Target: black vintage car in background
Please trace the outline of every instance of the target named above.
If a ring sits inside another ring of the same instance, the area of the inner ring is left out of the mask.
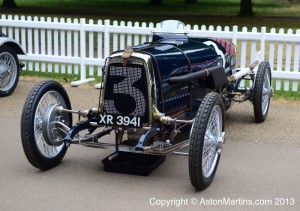
[[[229,108],[231,101],[242,102],[248,100],[253,102],[255,122],[263,122],[267,115],[272,93],[271,82],[271,71],[269,63],[265,61],[261,62],[255,61],[250,67],[243,69],[236,69],[236,47],[228,41],[216,38],[197,38],[189,37],[182,22],[171,20],[161,23],[161,28],[154,32],[152,41],[138,46],[128,47],[124,50],[113,53],[107,60],[104,68],[103,85],[100,91],[99,105],[95,108],[84,110],[72,110],[69,98],[63,87],[55,81],[45,81],[38,84],[31,91],[24,105],[21,121],[21,136],[24,151],[29,161],[34,167],[45,170],[55,167],[63,158],[70,144],[80,144],[84,146],[113,149],[114,153],[103,161],[105,170],[111,171],[146,175],[161,163],[169,153],[188,156],[190,181],[195,188],[201,190],[207,188],[212,181],[216,172],[224,142],[224,111]],[[100,138],[115,131],[115,140],[105,144]],[[241,80],[250,80],[249,87],[242,88],[238,86]],[[72,123],[72,112],[82,118],[76,124]]]

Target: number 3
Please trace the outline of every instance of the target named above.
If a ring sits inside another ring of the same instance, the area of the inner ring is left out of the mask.
[[[141,79],[142,75],[142,70],[141,68],[137,68],[129,67],[131,68],[123,67],[111,67],[110,71],[110,75],[113,76],[120,76],[125,77],[122,81],[118,83],[113,85],[113,94],[124,94],[128,95],[132,98],[133,98],[136,104],[135,109],[130,115],[133,115],[142,116],[145,114],[146,106],[146,102],[145,98],[143,94],[140,90],[133,86],[134,83],[140,79]],[[112,111],[112,113],[120,114],[120,112],[116,109],[114,100],[105,100],[104,103],[104,109],[107,111]],[[147,84],[144,85],[147,86]]]

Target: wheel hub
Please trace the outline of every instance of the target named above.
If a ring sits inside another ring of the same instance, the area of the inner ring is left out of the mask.
[[[223,146],[225,142],[225,132],[222,132],[221,136],[219,137],[216,143],[216,147],[218,155],[219,153],[220,155],[223,148]]]
[[[57,121],[61,121],[62,116],[59,115],[57,110],[58,110],[59,105],[57,104],[53,104],[55,105],[50,105],[47,109],[43,118],[42,125],[42,129],[44,138],[48,145],[55,146],[60,146],[62,143],[63,145],[63,137],[55,122]]]
[[[1,65],[0,63],[0,75],[6,72],[7,69],[5,65]]]
[[[5,80],[8,74],[7,69],[5,65],[0,65],[0,84],[2,84]]]

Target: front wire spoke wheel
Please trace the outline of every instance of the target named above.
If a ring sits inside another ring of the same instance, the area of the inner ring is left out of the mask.
[[[189,173],[191,182],[194,187],[198,190],[202,190],[208,187],[211,183],[213,179],[217,169],[224,140],[224,105],[222,99],[220,95],[216,93],[210,93],[205,96],[200,105],[195,118],[193,125],[191,129],[190,137],[189,156]]]
[[[33,166],[42,170],[46,170],[57,166],[63,158],[67,150],[67,147],[63,141],[65,135],[58,127],[56,122],[60,122],[71,128],[72,124],[72,115],[68,113],[60,113],[57,108],[62,107],[67,109],[71,109],[71,106],[69,98],[65,90],[58,82],[52,81],[43,81],[33,87],[26,100],[23,108],[21,124],[21,136],[23,149],[28,160]]]
[[[56,156],[60,153],[63,148],[63,144],[62,144],[58,146],[53,146],[47,143],[45,139],[45,137],[43,133],[43,128],[42,124],[44,123],[43,120],[47,114],[47,108],[54,105],[60,105],[64,107],[66,107],[63,97],[57,92],[55,91],[48,91],[42,98],[39,103],[37,107],[37,110],[35,115],[34,128],[35,139],[38,147],[41,153],[46,157],[51,158]],[[62,139],[64,137],[62,136],[60,137],[56,137]]]
[[[220,107],[216,105],[213,109],[210,116],[209,121],[208,128],[207,126],[206,134],[211,134],[210,136],[206,136],[206,137],[210,137],[209,139],[205,138],[204,141],[204,146],[208,145],[209,144],[208,150],[203,150],[202,161],[202,165],[206,168],[203,168],[203,173],[206,178],[209,178],[213,171],[215,167],[217,161],[218,155],[217,153],[218,141],[221,137],[222,131],[222,125],[221,118],[222,114],[221,109]]]

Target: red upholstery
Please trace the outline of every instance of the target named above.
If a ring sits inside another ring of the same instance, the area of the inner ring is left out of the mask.
[[[213,38],[211,39],[221,44],[225,49],[229,56],[234,55],[236,52],[236,47],[230,42],[226,40],[219,38]]]

